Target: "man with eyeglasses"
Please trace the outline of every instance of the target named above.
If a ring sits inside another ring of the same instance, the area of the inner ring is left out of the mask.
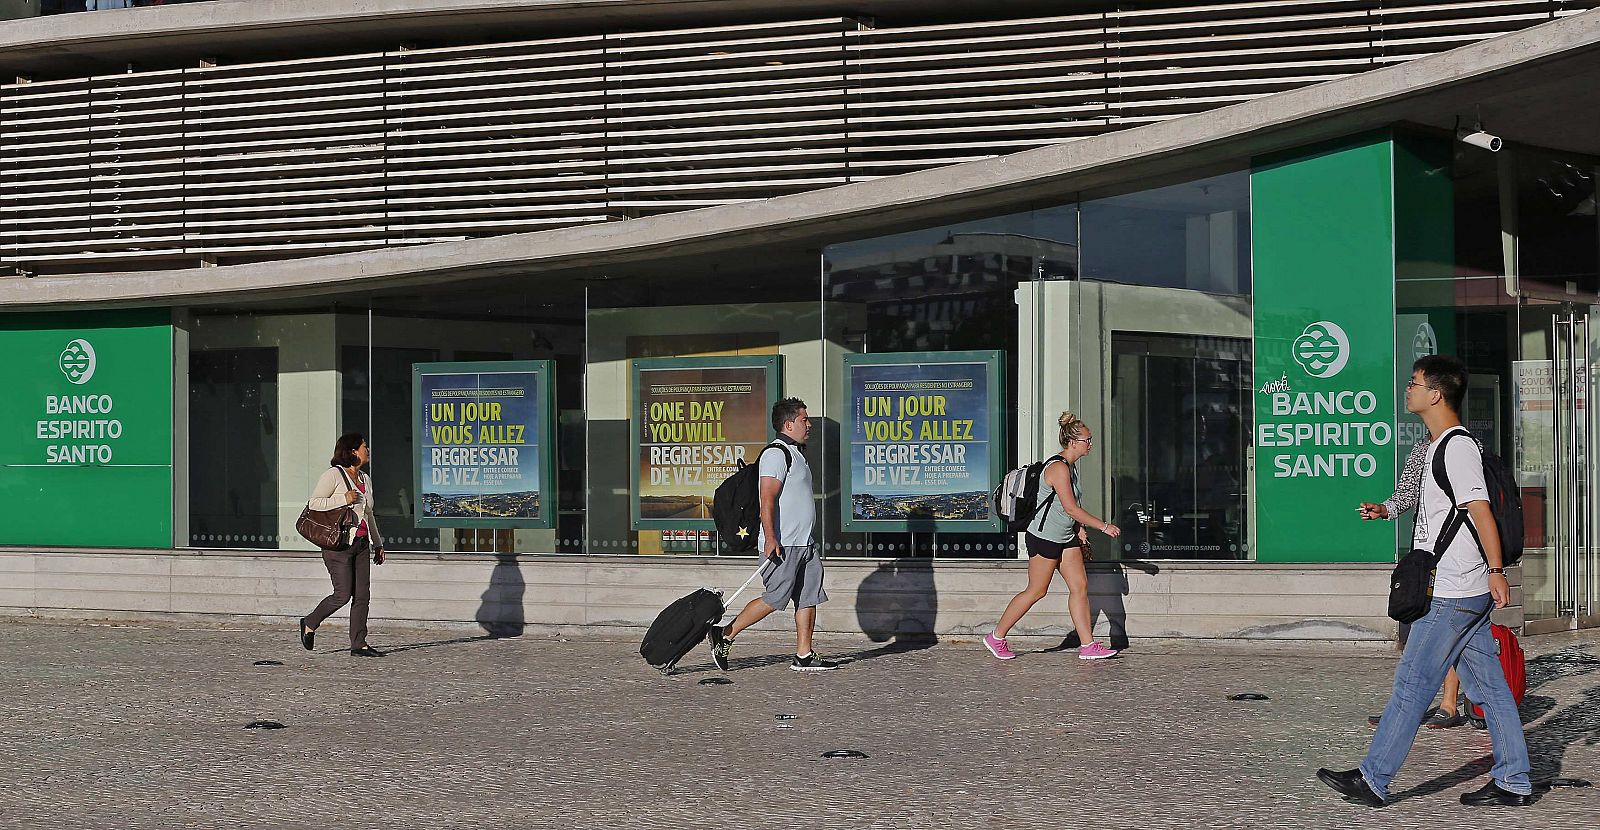
[[[1426,615],[1412,623],[1408,640],[1396,671],[1393,691],[1365,758],[1358,768],[1340,772],[1319,768],[1316,777],[1351,801],[1380,808],[1390,801],[1389,787],[1415,740],[1418,723],[1449,668],[1455,666],[1469,697],[1483,707],[1494,752],[1490,783],[1459,798],[1467,806],[1525,806],[1531,803],[1530,761],[1519,713],[1496,653],[1497,647],[1489,629],[1491,610],[1508,605],[1510,597],[1495,518],[1489,504],[1481,451],[1461,424],[1460,413],[1467,383],[1467,370],[1458,358],[1433,354],[1417,360],[1405,394],[1406,409],[1422,418],[1431,439],[1425,468],[1432,468],[1441,452],[1449,491],[1431,476],[1424,475],[1413,547],[1438,554],[1431,601]]]
[[[1425,436],[1414,444],[1405,462],[1394,493],[1381,503],[1361,502],[1356,510],[1362,520],[1393,520],[1418,506],[1431,439]],[[1424,714],[1422,726],[1429,729],[1443,729],[1459,727],[1470,722],[1460,706],[1460,680],[1453,666],[1448,672],[1442,688],[1439,705],[1431,708]],[[1376,726],[1380,721],[1380,716],[1371,716],[1368,723]],[[1409,380],[1406,386],[1408,392],[1414,384]]]

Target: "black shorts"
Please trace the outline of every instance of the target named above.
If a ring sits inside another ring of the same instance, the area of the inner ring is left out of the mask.
[[[1048,559],[1060,561],[1066,549],[1081,547],[1081,527],[1075,526],[1067,542],[1056,542],[1043,539],[1029,533],[1025,534],[1025,545],[1030,556],[1041,556]]]

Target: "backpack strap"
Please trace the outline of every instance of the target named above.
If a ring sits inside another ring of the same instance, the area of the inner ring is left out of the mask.
[[[1480,553],[1486,558],[1481,539],[1466,509],[1457,505],[1452,484],[1449,478],[1446,466],[1445,455],[1450,439],[1465,432],[1453,427],[1438,439],[1432,466],[1432,472],[1435,482],[1445,494],[1450,504],[1450,513],[1434,546],[1435,552],[1434,557],[1436,562],[1442,559],[1464,524],[1480,549]]]
[[[1036,529],[1042,531],[1050,509],[1056,500],[1054,488],[1051,487],[1050,492],[1052,497],[1048,499],[1040,513]],[[1053,461],[1067,462],[1059,454],[1055,454],[1044,460],[1043,465],[1040,469],[1040,480],[1043,481],[1044,472]],[[1075,469],[1069,465],[1069,473],[1072,478],[1076,477]]]
[[[792,456],[790,451],[782,441],[774,440],[765,446],[762,451],[758,454],[757,463],[759,465],[760,458],[768,449],[777,448],[784,454],[786,465],[786,471],[792,467]]]

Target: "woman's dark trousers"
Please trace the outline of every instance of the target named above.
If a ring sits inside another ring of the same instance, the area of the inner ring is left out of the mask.
[[[343,551],[323,551],[323,558],[333,586],[333,593],[323,599],[310,615],[303,620],[305,626],[314,628],[347,603],[351,603],[350,618],[350,641],[352,649],[365,645],[370,598],[370,566],[368,537],[360,535],[350,549]]]

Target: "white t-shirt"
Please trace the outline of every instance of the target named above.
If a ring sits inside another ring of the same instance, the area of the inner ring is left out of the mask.
[[[784,452],[774,447],[764,448],[760,456],[758,468],[760,479],[773,478],[782,483],[774,519],[781,545],[785,547],[804,547],[812,544],[816,516],[812,473],[804,455],[798,446],[785,442],[784,446],[789,452],[792,461],[786,470]],[[765,526],[758,533],[758,551],[766,550]]]
[[[1423,472],[1421,497],[1414,534],[1414,548],[1434,550],[1434,541],[1451,513],[1452,505],[1433,475],[1435,457],[1440,446],[1446,446],[1445,470],[1454,491],[1456,505],[1466,505],[1472,501],[1489,499],[1483,475],[1481,449],[1464,427],[1457,426],[1446,431],[1429,447]],[[1433,595],[1442,598],[1472,597],[1488,593],[1487,563],[1469,528],[1462,525],[1438,564]],[[1462,436],[1452,438],[1446,445],[1442,438],[1458,431]]]

